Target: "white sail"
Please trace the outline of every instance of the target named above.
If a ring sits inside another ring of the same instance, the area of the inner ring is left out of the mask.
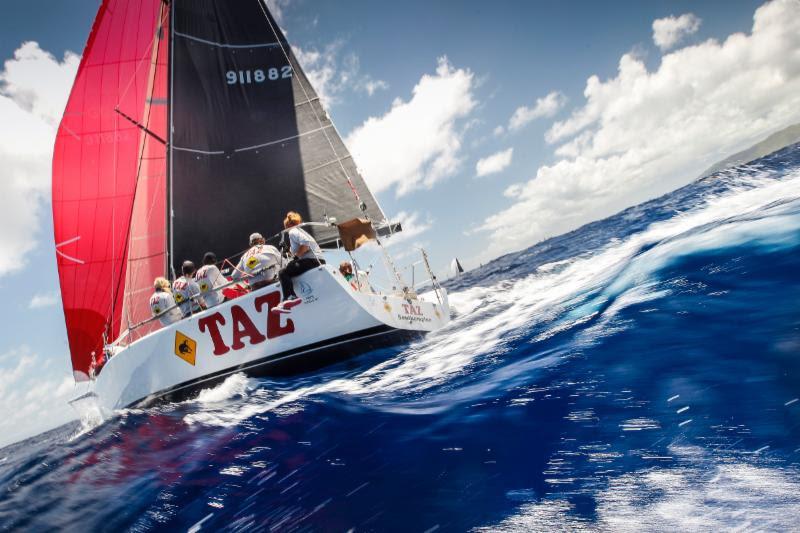
[[[451,263],[450,268],[451,276],[457,277],[464,272],[464,270],[458,259],[459,258],[454,258]]]

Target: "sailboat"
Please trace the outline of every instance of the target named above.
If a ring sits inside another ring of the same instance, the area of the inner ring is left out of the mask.
[[[458,259],[459,258],[454,258],[451,263],[450,268],[451,275],[454,277],[460,276],[464,271],[464,270]]]
[[[97,13],[57,135],[53,163],[53,210],[57,263],[74,376],[104,412],[158,401],[184,398],[239,371],[254,375],[302,371],[444,327],[451,318],[446,291],[440,287],[422,251],[429,279],[418,282],[433,289],[419,296],[405,281],[382,242],[403,227],[389,221],[370,190],[264,0],[103,0]],[[347,282],[331,260],[294,279],[303,302],[286,315],[270,312],[282,300],[278,284],[262,287],[166,326],[152,317],[148,303],[156,276],[172,278],[184,259],[198,262],[208,250],[235,263],[252,231],[281,238],[283,216],[289,209],[299,212],[307,222],[304,226],[327,254],[351,254],[366,241],[383,255],[390,287],[365,289]]]

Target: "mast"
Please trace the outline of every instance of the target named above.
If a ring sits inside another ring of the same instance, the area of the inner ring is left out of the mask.
[[[165,276],[170,279],[176,279],[173,261],[173,225],[172,221],[173,209],[172,165],[174,160],[172,156],[173,138],[173,101],[174,57],[174,24],[175,4],[174,0],[163,0],[167,3],[167,7],[170,11],[168,27],[169,57],[167,101],[167,123],[168,141],[166,155],[167,160],[166,169],[166,255]]]

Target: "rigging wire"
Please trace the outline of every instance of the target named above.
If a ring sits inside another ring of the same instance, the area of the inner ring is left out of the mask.
[[[313,103],[309,103],[310,107],[319,126],[335,157],[338,161],[350,188],[353,193],[360,208],[363,202],[340,158],[329,135],[326,130],[322,121],[314,107]],[[282,40],[271,21],[265,6],[265,0],[257,0],[260,8],[270,29],[279,45],[282,52],[288,64],[295,70],[289,55],[284,45]],[[301,80],[297,81],[303,93],[306,101],[310,102],[311,100],[305,87]]]
[[[312,102],[310,106],[316,120],[332,151],[334,156],[338,161],[346,180],[358,203],[359,208],[372,226],[372,221],[366,211],[366,207],[354,185],[325,128],[323,128],[323,123]],[[284,45],[283,41],[274,26],[267,12],[266,4],[266,0],[257,0],[260,8],[270,29],[275,37],[288,64],[297,72]],[[383,254],[385,260],[394,274],[399,284],[405,289],[405,283],[401,277],[394,263],[378,237],[376,232],[375,239]],[[311,101],[307,91],[302,81],[298,79],[298,83],[304,95],[306,101]],[[333,124],[332,119],[329,123]]]

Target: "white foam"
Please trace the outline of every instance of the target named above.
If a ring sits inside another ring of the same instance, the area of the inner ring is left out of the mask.
[[[222,402],[237,396],[245,396],[251,381],[242,373],[237,373],[228,377],[220,384],[211,388],[202,390],[195,399],[189,401],[204,404]]]
[[[95,396],[88,396],[77,401],[73,401],[72,406],[79,415],[80,426],[74,435],[68,439],[70,442],[93,430],[104,423],[104,422],[111,417],[105,416]]]
[[[668,292],[656,288],[655,275],[670,262],[684,255],[754,241],[781,247],[799,237],[800,217],[796,211],[796,202],[800,196],[800,171],[779,181],[763,176],[742,177],[737,187],[669,220],[658,222],[624,240],[616,240],[595,253],[544,265],[528,276],[514,281],[502,281],[490,286],[477,286],[452,294],[449,300],[458,313],[448,326],[411,345],[399,355],[353,376],[281,393],[259,394],[246,401],[233,412],[229,410],[198,413],[187,416],[187,423],[232,424],[251,416],[287,407],[298,400],[325,393],[340,393],[368,398],[374,408],[383,408],[379,398],[391,395],[393,400],[385,404],[386,409],[425,412],[450,407],[461,401],[473,401],[476,395],[489,394],[493,387],[508,386],[508,375],[532,369],[508,364],[493,372],[505,374],[502,379],[489,379],[448,392],[447,401],[437,406],[419,401],[420,395],[462,375],[467,376],[488,357],[501,358],[520,336],[528,337],[534,328],[544,328],[534,342],[544,341],[553,335],[584,327],[577,339],[577,343],[593,343],[628,326],[613,321],[619,312],[629,306],[666,297]],[[535,365],[544,366],[558,362],[560,357],[541,354]],[[208,399],[213,402],[217,392],[209,392]],[[590,327],[583,326],[590,319],[594,321]],[[404,406],[401,395],[409,397]],[[771,217],[763,218],[769,208]],[[230,393],[219,391],[223,398]]]
[[[555,497],[543,497],[537,502],[524,504],[511,516],[498,523],[476,529],[476,531],[528,531],[595,530],[621,532],[658,531],[722,531],[733,530],[790,531],[797,529],[800,506],[800,482],[796,481],[799,472],[743,463],[717,464],[659,469],[647,469],[619,476],[609,480],[606,488],[594,494],[597,505],[595,516],[592,520],[575,515],[569,501]]]
[[[351,379],[337,382],[334,389],[355,394],[365,394],[395,391],[418,392],[435,386],[469,370],[476,358],[492,354],[502,354],[503,348],[519,334],[540,323],[552,322],[551,330],[564,331],[581,324],[609,300],[614,300],[603,312],[603,319],[596,329],[594,338],[609,328],[608,321],[621,310],[632,305],[662,298],[669,293],[655,288],[649,279],[669,262],[683,255],[755,241],[779,246],[797,238],[800,218],[791,208],[800,196],[800,172],[796,172],[780,181],[764,176],[742,178],[740,185],[727,193],[707,199],[703,205],[666,221],[656,223],[623,241],[617,241],[592,256],[569,259],[545,265],[529,276],[512,283],[504,281],[489,287],[474,287],[450,296],[459,314],[449,327],[412,346],[397,358]],[[599,291],[599,295],[591,299],[587,305],[579,305],[586,297]],[[767,209],[771,209],[770,218],[760,218]],[[571,308],[571,312],[564,316],[563,311]],[[722,226],[719,221],[730,221]]]
[[[277,414],[291,414],[285,409],[281,412],[281,408],[303,397],[308,396],[314,393],[313,389],[305,388],[300,388],[293,391],[274,391],[263,389],[259,389],[249,395],[241,394],[242,400],[230,402],[220,400],[211,402],[207,401],[201,402],[198,397],[198,403],[202,405],[202,410],[186,415],[183,420],[188,424],[201,424],[222,427],[234,427],[243,421],[268,412],[273,412]],[[230,386],[225,389],[237,389],[237,386]],[[232,398],[237,395],[233,394],[227,397]],[[241,378],[237,378],[237,384]]]

